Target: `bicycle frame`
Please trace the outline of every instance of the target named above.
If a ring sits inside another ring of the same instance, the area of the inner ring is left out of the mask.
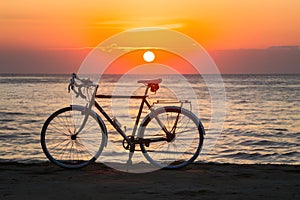
[[[149,88],[150,88],[149,84],[146,85],[146,89],[144,95],[123,96],[119,95],[96,95],[98,89],[98,85],[91,84],[87,86],[94,86],[95,88],[89,102],[86,106],[86,114],[82,124],[80,128],[74,136],[75,139],[79,134],[86,124],[89,114],[88,114],[94,104],[98,110],[124,139],[123,143],[124,149],[129,149],[132,154],[135,150],[135,144],[144,144],[147,146],[149,146],[151,142],[167,141],[169,142],[173,140],[175,136],[175,132],[177,124],[179,117],[179,112],[175,122],[170,132],[165,126],[158,117],[155,111],[147,100]],[[135,122],[131,136],[127,136],[125,133],[117,123],[109,117],[109,116],[100,105],[95,99],[97,98],[104,98],[108,99],[115,98],[123,98],[140,99],[142,100],[139,109]],[[141,115],[144,108],[144,103],[154,115],[154,117],[159,125],[166,134],[166,137],[162,138],[151,138],[147,139],[143,138],[139,138],[135,139],[136,132],[138,127]],[[79,87],[77,92],[72,87],[72,90],[76,93],[76,97],[80,96],[88,100],[86,96],[81,92],[81,85],[77,85],[75,81],[75,86]],[[127,145],[125,148],[124,142],[127,141]],[[181,108],[183,103],[181,101]],[[90,83],[92,82],[87,82]]]
[[[125,96],[117,95],[95,95],[95,98],[104,98],[108,99],[115,98],[123,98],[140,99],[142,100],[139,109],[135,122],[131,136],[133,137],[133,140],[125,134],[125,133],[117,123],[113,121],[100,105],[97,101],[93,101],[95,106],[99,111],[109,122],[115,129],[126,141],[129,145],[129,146],[133,146],[136,144],[148,143],[158,141],[166,140],[168,139],[144,140],[145,139],[134,140],[134,136],[135,136],[143,109],[144,109],[144,105],[147,104],[146,105],[153,114],[154,112],[154,117],[157,121],[160,126],[164,131],[167,135],[167,138],[170,138],[170,134],[167,130],[165,126],[157,116],[155,112],[155,111],[147,100],[148,95],[147,95],[149,88],[150,87],[146,86],[146,90],[144,94],[144,95]]]

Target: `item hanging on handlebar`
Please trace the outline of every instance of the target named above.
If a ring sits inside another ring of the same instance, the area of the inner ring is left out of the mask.
[[[68,92],[69,94],[71,89],[74,90],[75,78],[77,77],[75,73],[72,73],[72,78],[70,80],[70,84],[68,86]]]

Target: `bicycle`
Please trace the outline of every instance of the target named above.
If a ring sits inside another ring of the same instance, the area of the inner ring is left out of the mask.
[[[102,119],[92,108],[95,107],[101,114],[123,138],[122,145],[129,153],[127,164],[132,164],[132,157],[138,144],[140,149],[147,160],[156,167],[167,169],[174,169],[183,167],[193,162],[199,155],[202,147],[205,131],[200,119],[188,109],[183,108],[182,104],[189,101],[178,101],[181,106],[166,106],[154,109],[148,100],[148,95],[149,89],[156,94],[162,79],[144,80],[136,81],[146,86],[144,95],[124,96],[117,96],[97,94],[98,84],[94,84],[90,79],[80,79],[77,75],[73,73],[68,88],[69,92],[72,90],[76,96],[87,100],[87,106],[73,105],[60,109],[50,115],[43,125],[41,132],[41,144],[43,151],[48,159],[55,164],[64,168],[81,168],[97,160],[107,143],[108,135],[105,123]],[[98,98],[127,98],[140,99],[141,103],[136,118],[131,136],[127,136],[116,119],[108,115],[96,100]],[[150,112],[146,116],[140,123],[141,114],[146,104]]]

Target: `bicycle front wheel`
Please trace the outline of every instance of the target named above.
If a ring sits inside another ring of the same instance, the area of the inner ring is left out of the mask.
[[[61,109],[52,114],[46,121],[43,126],[41,133],[41,143],[43,151],[49,160],[60,167],[69,168],[81,168],[96,160],[100,155],[107,141],[106,134],[106,129],[104,124],[100,117],[95,112],[91,111],[90,112],[84,127],[81,127],[85,118],[86,114],[85,108],[80,106],[69,106]]]
[[[146,116],[141,125],[139,131],[139,137],[151,141],[149,144],[141,144],[140,146],[143,153],[149,162],[159,168],[174,169],[186,166],[194,161],[198,156],[201,150],[204,138],[204,129],[199,119],[191,112],[182,108],[174,106],[168,106],[157,109]],[[168,140],[166,132],[174,134],[171,140]]]

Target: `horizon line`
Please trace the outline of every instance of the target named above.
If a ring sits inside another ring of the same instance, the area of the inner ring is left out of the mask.
[[[128,75],[136,76],[155,75],[300,75],[300,73],[287,73],[289,72],[281,73],[261,73],[257,72],[259,73],[212,73],[194,74],[126,74]],[[2,73],[0,71],[0,76],[5,76],[14,75],[18,76],[19,75],[32,75],[30,76],[39,75],[70,75],[75,72],[65,73],[49,73],[51,72],[43,73],[4,73],[6,72]],[[119,74],[105,73],[101,75],[118,75],[116,76],[126,75],[124,74]],[[87,73],[87,75],[96,75],[98,74],[92,73]]]

